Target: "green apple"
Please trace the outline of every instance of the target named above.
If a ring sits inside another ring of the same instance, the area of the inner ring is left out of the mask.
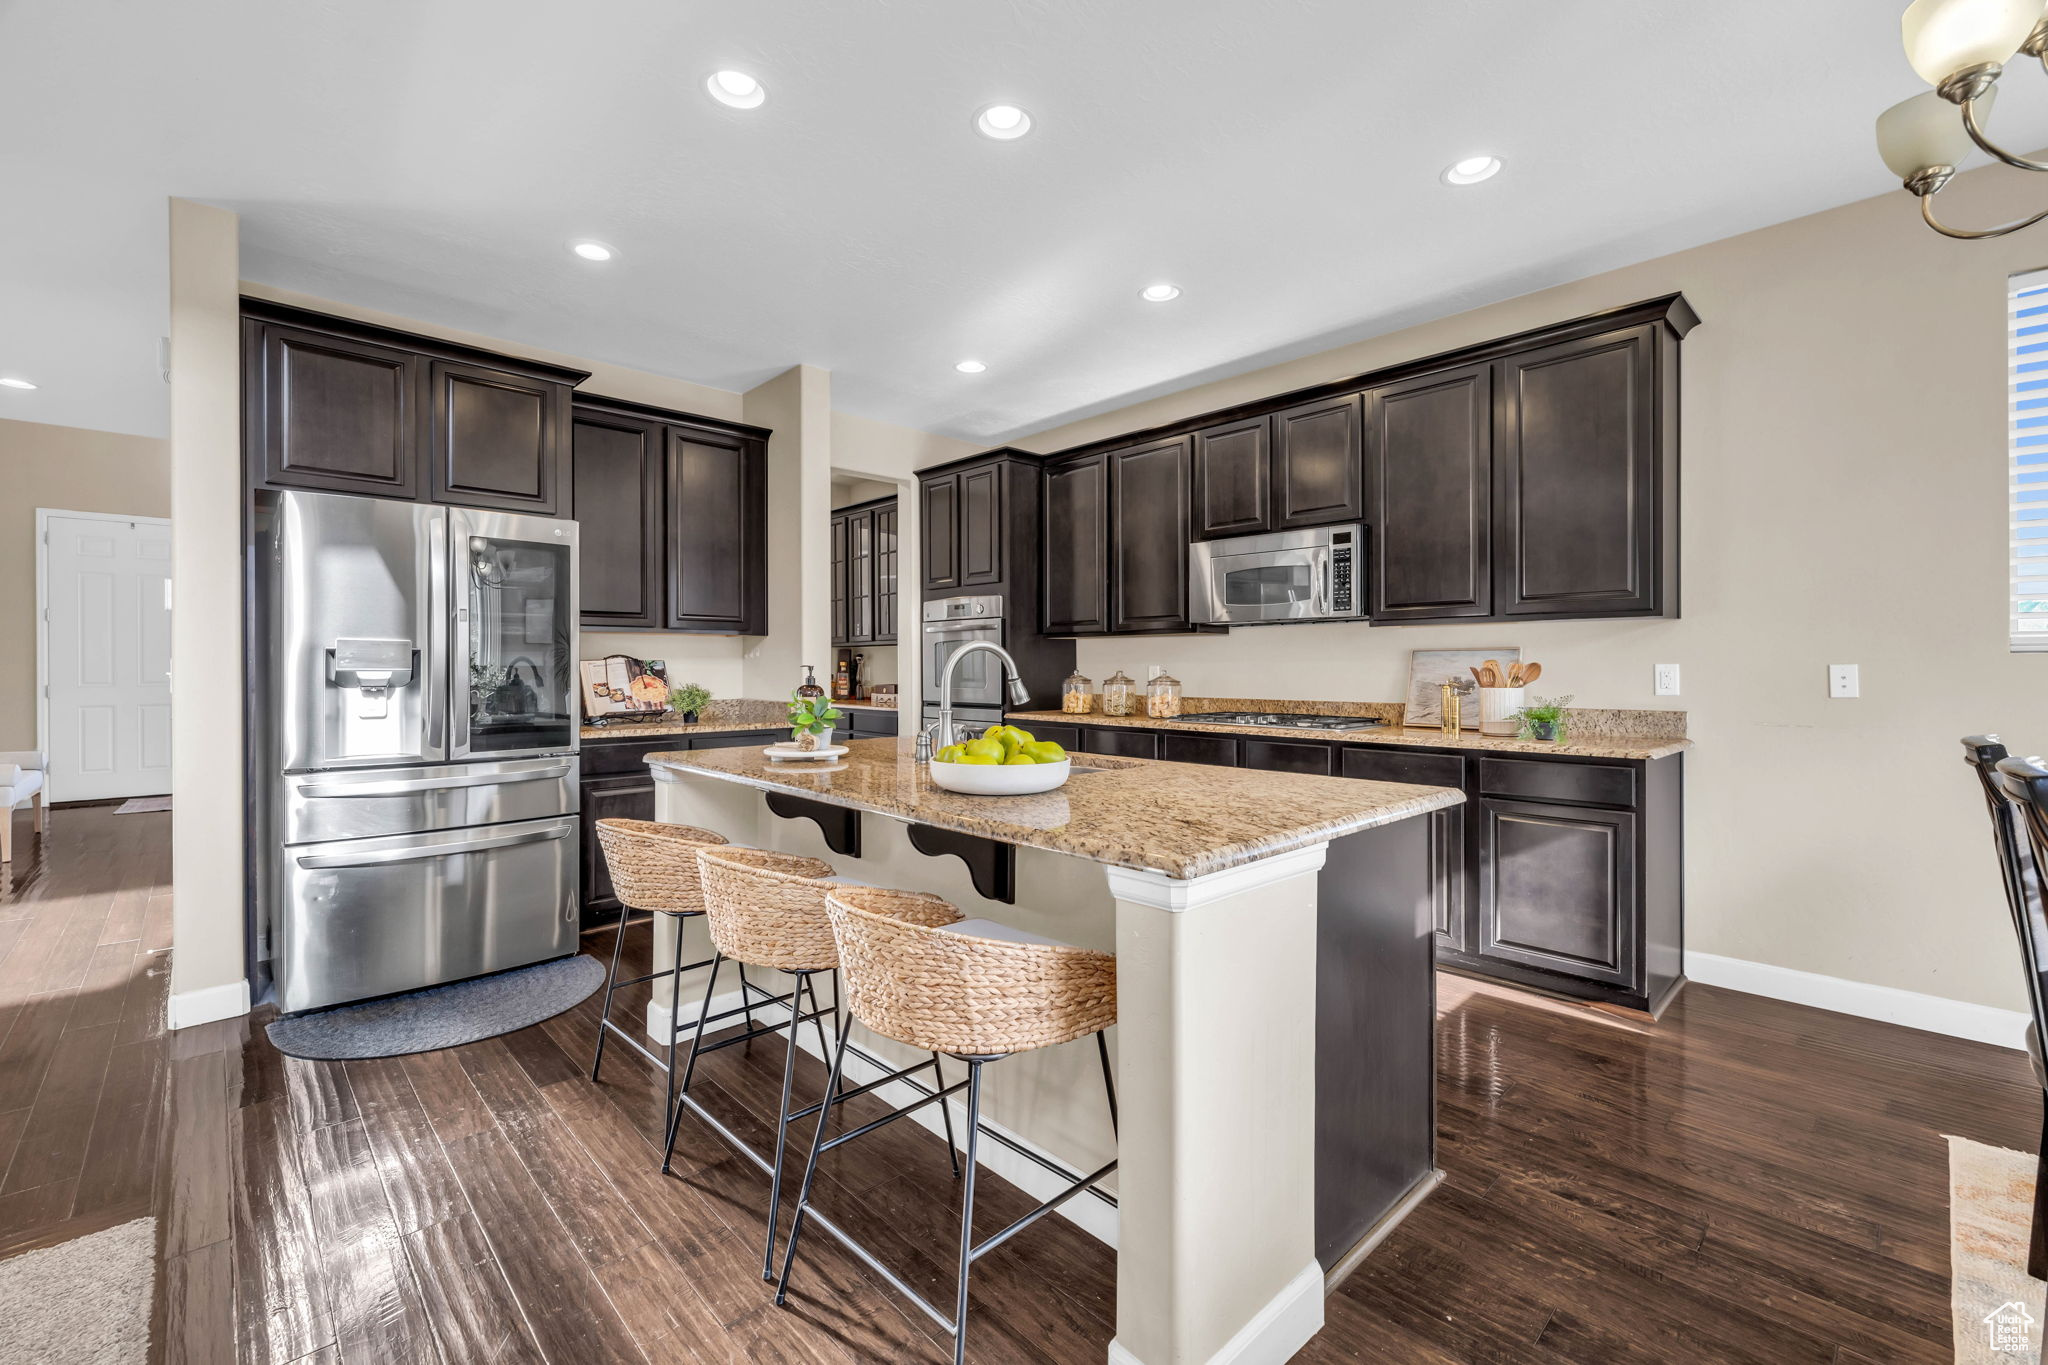
[[[1057,742],[1045,741],[1035,741],[1023,747],[1022,752],[1036,763],[1054,763],[1064,760],[1067,756],[1065,751]]]
[[[1021,752],[1014,752],[1004,762],[1004,766],[1031,765],[1037,764],[1037,760],[1028,755]]]
[[[964,765],[994,766],[1002,762],[998,758],[985,754],[967,753],[955,761]]]

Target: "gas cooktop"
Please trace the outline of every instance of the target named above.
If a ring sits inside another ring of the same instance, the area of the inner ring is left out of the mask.
[[[1280,728],[1350,731],[1382,727],[1385,721],[1371,717],[1284,713],[1226,712],[1191,714],[1184,718],[1197,723]]]

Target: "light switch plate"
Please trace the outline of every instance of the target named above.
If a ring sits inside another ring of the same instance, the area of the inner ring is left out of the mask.
[[[1661,696],[1680,696],[1680,666],[1675,663],[1655,665],[1655,694]]]
[[[1829,695],[1833,699],[1856,698],[1860,696],[1859,666],[1854,664],[1831,664],[1828,671]]]

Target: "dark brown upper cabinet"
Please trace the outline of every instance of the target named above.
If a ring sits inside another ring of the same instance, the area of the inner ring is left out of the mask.
[[[435,360],[428,365],[432,399],[431,498],[438,502],[524,512],[546,516],[566,515],[570,500],[565,433],[570,413],[570,386],[481,365]]]
[[[959,475],[959,545],[960,587],[994,586],[1004,579],[1004,536],[1003,467],[997,464],[963,470]]]
[[[1109,453],[1109,630],[1113,633],[1189,630],[1187,606],[1191,439],[1183,436]]]
[[[578,404],[572,420],[573,511],[580,524],[589,528],[579,547],[580,623],[591,629],[661,629],[665,624],[663,506],[665,424],[657,418],[630,415]]]
[[[1047,464],[1044,473],[1044,530],[1041,549],[1044,581],[1042,629],[1046,634],[1055,636],[1102,634],[1109,629],[1108,580],[1108,456],[1097,454]]]
[[[924,588],[928,594],[961,588],[961,560],[960,475],[956,472],[920,480],[920,518],[922,527]]]
[[[1659,361],[1657,327],[1648,325],[1533,350],[1498,362],[1501,419],[1495,471],[1496,517],[1495,563],[1498,610],[1506,618],[1676,614],[1676,436],[1660,441],[1660,418],[1675,424],[1675,392],[1665,401]]]
[[[1192,462],[1193,538],[1199,540],[1262,533],[1272,529],[1272,454],[1270,417],[1262,415],[1193,432]]]
[[[1300,404],[1272,414],[1274,504],[1271,530],[1285,531],[1361,520],[1365,514],[1361,454],[1361,397],[1356,393]]]
[[[414,499],[420,492],[420,409],[422,356],[397,346],[251,319],[244,326],[251,476],[264,485]]]
[[[245,434],[248,475],[254,484],[568,516],[573,495],[569,450],[572,390],[587,374],[260,300],[244,298]]]
[[[766,499],[765,440],[710,428],[676,425],[668,430],[667,500],[668,627],[702,634],[766,634]]]
[[[1484,364],[1413,378],[1367,394],[1366,469],[1370,506],[1368,597],[1371,618],[1378,622],[1490,616],[1493,609],[1491,517],[1492,495],[1493,366]]]
[[[900,574],[901,552],[899,536],[900,517],[896,500],[891,499],[873,510],[872,516],[874,531],[874,591],[875,611],[874,644],[894,644],[898,639],[898,619],[900,608]]]
[[[831,519],[832,575],[832,643],[835,647],[893,643],[897,637],[895,617],[898,605],[897,590],[896,501],[892,498],[834,511]]]

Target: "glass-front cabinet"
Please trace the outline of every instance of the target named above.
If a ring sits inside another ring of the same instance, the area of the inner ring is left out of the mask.
[[[457,675],[453,710],[453,756],[500,756],[574,750],[579,730],[576,684],[578,602],[576,598],[576,525],[560,520],[463,510],[451,512],[451,596],[455,613]]]

